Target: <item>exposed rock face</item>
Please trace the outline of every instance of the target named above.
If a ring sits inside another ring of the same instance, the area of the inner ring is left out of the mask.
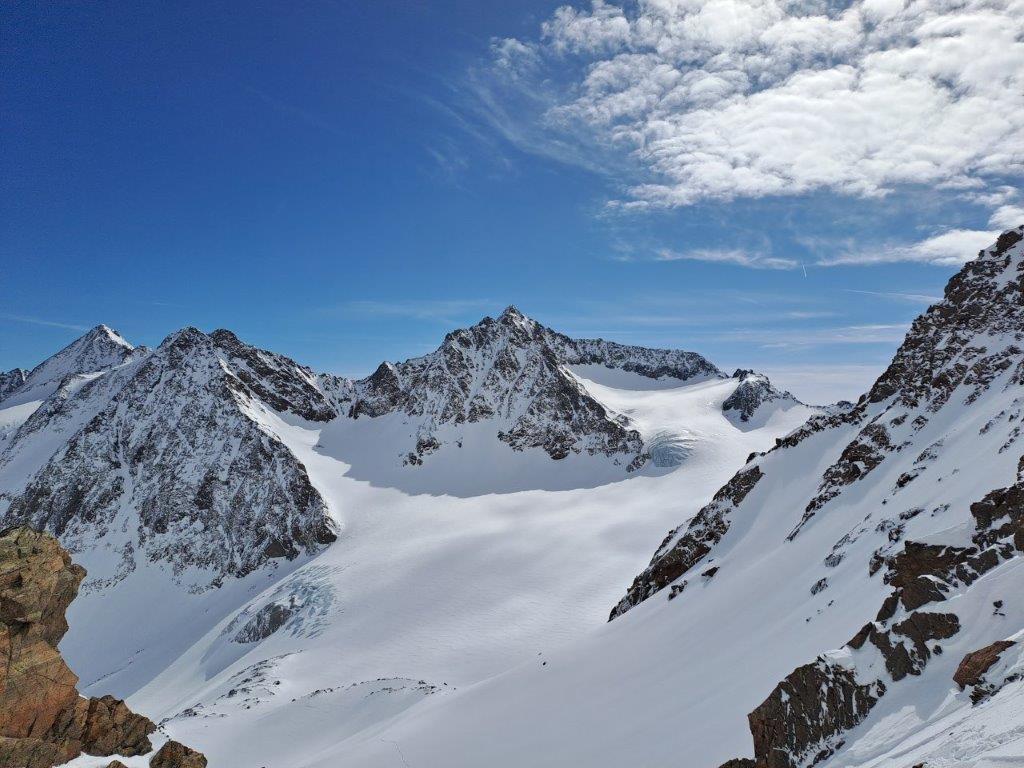
[[[735,414],[741,422],[749,422],[754,416],[760,407],[766,403],[782,400],[788,400],[795,404],[800,403],[789,392],[781,391],[774,388],[767,377],[749,370],[737,369],[732,377],[741,381],[734,392],[723,402],[722,409],[727,415]]]
[[[899,597],[905,608],[912,610],[931,602],[942,601],[952,586],[970,584],[980,576],[998,565],[1009,552],[1006,548],[992,546],[982,551],[972,547],[964,548],[907,541],[904,546],[904,550],[892,559],[885,581],[898,589]]]
[[[85,574],[51,536],[22,528],[5,531],[0,537],[0,658],[5,659],[0,668],[0,765],[46,768],[84,753],[96,755],[138,755],[153,749],[148,737],[156,728],[149,719],[131,712],[123,702],[112,697],[84,699],[77,692],[78,677],[67,667],[56,647],[67,630],[65,611],[75,596]]]
[[[2,401],[17,389],[23,385],[27,376],[27,371],[19,367],[7,372],[0,372],[0,401]]]
[[[814,662],[798,668],[779,684],[768,698],[748,716],[754,743],[756,768],[789,768],[817,763],[829,756],[841,743],[837,736],[860,723],[885,691],[885,685],[879,681],[864,686],[857,682],[854,673],[822,657]]]
[[[150,768],[206,768],[208,763],[206,758],[202,754],[172,740],[163,745],[150,762]]]
[[[730,528],[729,514],[748,496],[763,475],[759,468],[755,466],[742,470],[717,492],[711,503],[701,509],[685,529],[679,528],[671,531],[662,543],[648,567],[638,575],[622,600],[611,610],[610,621],[675,581],[704,559]],[[674,595],[683,590],[684,584],[673,587]]]
[[[284,625],[293,614],[293,608],[287,603],[274,602],[265,606],[255,613],[239,630],[233,638],[236,643],[251,643],[267,638]]]
[[[279,412],[290,412],[312,421],[329,421],[339,414],[321,388],[313,371],[282,355],[253,347],[242,342],[229,330],[220,329],[211,333],[210,338],[221,354],[228,367],[257,397]]]
[[[1003,232],[993,247],[981,252],[977,259],[967,263],[947,284],[943,300],[916,319],[890,365],[865,397],[869,403],[880,403],[894,396],[906,407],[922,407],[934,412],[944,404],[958,385],[964,384],[972,388],[971,397],[988,387],[995,372],[1012,367],[1017,374],[1021,372],[1020,354],[1024,338],[1024,308],[1020,301],[1024,278],[1019,270],[1013,270],[1009,251],[1024,238],[1024,226]],[[994,343],[991,347],[966,343],[975,335],[991,337]]]
[[[969,653],[963,658],[954,674],[953,679],[962,690],[970,686],[977,686],[983,681],[985,673],[999,660],[1002,653],[1016,643],[1006,640],[999,640],[981,649]]]

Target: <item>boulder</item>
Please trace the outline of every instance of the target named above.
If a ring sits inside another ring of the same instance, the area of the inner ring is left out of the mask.
[[[183,745],[176,741],[171,740],[163,745],[150,762],[150,768],[206,768],[208,763],[206,757],[202,754]]]

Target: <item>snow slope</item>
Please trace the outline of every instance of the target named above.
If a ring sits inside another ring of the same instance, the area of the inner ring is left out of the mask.
[[[316,749],[334,750],[423,699],[440,699],[601,626],[616,584],[628,575],[651,539],[660,536],[669,522],[692,512],[750,451],[761,449],[806,418],[811,409],[796,404],[773,415],[771,427],[746,433],[734,427],[720,409],[737,384],[729,379],[659,389],[634,390],[601,385],[580,376],[579,381],[597,398],[630,417],[644,436],[671,433],[688,448],[684,461],[674,468],[652,467],[599,485],[590,478],[613,475],[614,461],[605,457],[570,456],[555,465],[540,449],[517,454],[468,434],[460,460],[404,469],[429,475],[430,491],[388,488],[350,476],[348,464],[331,453],[331,446],[356,443],[375,456],[367,420],[345,420],[321,426],[267,412],[263,418],[309,469],[311,480],[342,521],[344,533],[334,546],[225,619],[131,700],[134,706],[171,718],[166,725],[173,734],[234,765],[302,765]],[[239,644],[236,635],[269,605],[284,605],[284,625],[259,643]],[[481,491],[481,485],[506,483],[515,477],[517,486],[498,493]],[[227,695],[249,677],[245,694]],[[293,746],[295,739],[305,744],[300,754]]]
[[[698,516],[683,522],[659,547],[649,568],[637,577],[609,624],[492,678],[409,709],[404,715],[297,763],[302,765],[589,766],[714,766],[757,753],[758,766],[1012,766],[1024,761],[1021,637],[1024,624],[1024,514],[1020,434],[1024,403],[1024,228],[1010,231],[949,282],[945,298],[915,323],[892,365],[855,407],[816,417],[764,456],[755,456]],[[952,678],[966,655],[1002,640],[1014,642],[978,682],[961,690]]]

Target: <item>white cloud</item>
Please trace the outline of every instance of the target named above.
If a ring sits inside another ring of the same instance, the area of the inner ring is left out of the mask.
[[[838,252],[820,257],[816,263],[821,266],[867,265],[896,262],[912,262],[929,264],[937,266],[959,266],[977,256],[979,251],[991,245],[1001,232],[995,231],[953,229],[908,245],[880,246]]]
[[[656,254],[655,259],[659,261],[679,261],[684,260],[731,264],[750,268],[763,269],[795,269],[800,267],[800,262],[793,259],[770,256],[762,253],[735,249],[697,249],[685,251],[676,251],[665,249]]]
[[[538,40],[523,44],[537,83],[543,83],[551,99],[540,121],[563,142],[569,137],[598,148],[620,147],[638,164],[621,205],[632,208],[683,206],[706,200],[801,194],[822,190],[857,196],[880,197],[903,185],[925,185],[975,194],[994,179],[1024,174],[1024,0],[855,0],[843,8],[818,0],[641,0],[624,8],[597,0],[586,11],[563,6],[543,25]],[[945,264],[964,259],[948,250],[955,243],[974,242],[966,232],[942,234],[911,247],[900,258]],[[993,215],[993,226],[1003,226],[1022,211],[1007,204]],[[563,87],[551,89],[561,76]]]
[[[1005,204],[998,207],[992,215],[989,222],[992,226],[997,227],[1003,230],[1013,228],[1024,224],[1024,206],[1011,204]]]

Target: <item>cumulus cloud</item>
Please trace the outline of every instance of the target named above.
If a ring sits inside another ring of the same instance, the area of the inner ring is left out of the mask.
[[[821,0],[638,0],[623,7],[596,0],[587,8],[560,7],[542,26],[536,40],[500,44],[498,62],[521,79],[525,72],[552,97],[537,119],[562,142],[568,135],[599,148],[616,147],[636,163],[634,176],[618,205],[634,208],[687,206],[701,201],[826,192],[877,198],[905,185],[926,185],[964,196],[978,195],[994,182],[1024,175],[1024,0],[859,0],[842,4]],[[954,263],[984,244],[965,230],[956,229],[892,253],[901,260]],[[1023,208],[1006,200],[993,212],[992,228],[1011,226]]]

